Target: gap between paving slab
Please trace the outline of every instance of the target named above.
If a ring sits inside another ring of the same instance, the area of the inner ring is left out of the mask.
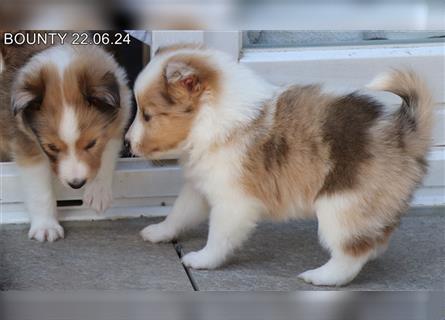
[[[184,255],[182,246],[180,244],[179,245],[175,239],[172,243],[173,246],[177,253],[179,260],[180,258],[180,263],[181,263],[194,290],[195,291],[199,291],[199,288],[197,284],[192,275],[191,270],[182,263],[182,258]]]

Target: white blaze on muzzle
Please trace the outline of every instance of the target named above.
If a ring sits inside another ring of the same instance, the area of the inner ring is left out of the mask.
[[[81,187],[85,182],[88,176],[89,170],[88,165],[86,164],[77,157],[76,150],[76,143],[80,135],[78,127],[78,123],[75,111],[73,107],[66,106],[63,110],[59,130],[59,138],[68,146],[67,155],[60,159],[58,166],[59,177],[64,184],[67,184],[74,188]]]
[[[137,152],[137,147],[141,142],[143,138],[144,130],[144,125],[139,114],[140,111],[138,109],[137,114],[126,135],[126,140],[130,142],[132,150]]]

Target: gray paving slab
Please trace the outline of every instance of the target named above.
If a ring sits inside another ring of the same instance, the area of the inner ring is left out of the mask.
[[[63,223],[67,235],[64,240],[51,243],[40,243],[26,239],[28,226],[24,225],[0,225],[0,290],[75,290],[108,289],[175,290],[193,290],[188,278],[174,248],[171,243],[155,245],[142,241],[139,232],[143,227],[159,220],[153,219],[131,219],[131,220],[76,222]]]
[[[318,243],[317,234],[317,226],[315,221],[293,221],[286,223],[262,223],[253,235],[227,264],[216,270],[190,270],[190,274],[200,290],[330,290],[338,288],[316,287],[305,283],[296,276],[303,271],[317,267],[326,262],[329,256]],[[368,263],[353,282],[340,290],[445,290],[445,218],[443,208],[433,210],[412,212],[403,218],[400,226],[393,236],[389,249],[382,257]],[[178,242],[185,253],[202,248],[206,241],[207,226],[203,225],[198,229],[183,236]]]
[[[142,219],[64,223],[67,239],[49,244],[26,240],[27,225],[0,225],[0,290],[41,290],[130,289],[153,290],[193,290],[180,262],[172,244],[151,244],[140,240],[139,231],[149,223],[157,223],[160,219]],[[298,290],[331,289],[326,287],[321,288],[307,285],[295,276],[304,270],[318,266],[328,260],[328,255],[319,246],[316,233],[316,221],[295,221],[281,224],[263,223],[254,234],[229,262],[218,270],[205,271],[190,270],[190,274],[200,290]],[[403,219],[401,226],[395,233],[388,251],[383,257],[368,264],[357,278],[345,290],[444,290],[445,242],[445,217],[442,207],[438,209],[412,213]],[[177,241],[186,253],[204,246],[207,229],[205,225],[183,236]]]

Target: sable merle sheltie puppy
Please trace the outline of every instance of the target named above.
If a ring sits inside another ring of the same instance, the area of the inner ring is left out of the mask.
[[[184,265],[194,268],[214,268],[220,266],[226,259],[248,236],[258,221],[265,216],[278,219],[317,217],[320,243],[331,252],[331,258],[324,266],[299,274],[304,281],[318,285],[344,285],[355,277],[367,261],[384,251],[390,236],[409,204],[409,199],[426,172],[426,156],[431,140],[432,107],[430,95],[423,82],[413,72],[393,71],[375,81],[372,88],[391,92],[401,97],[403,102],[394,112],[369,96],[357,93],[338,96],[324,92],[316,85],[278,88],[268,84],[242,65],[237,64],[222,53],[191,45],[162,48],[139,76],[135,85],[135,94],[138,105],[137,115],[127,135],[134,153],[150,158],[174,150],[180,152],[185,178],[185,184],[171,212],[163,222],[146,227],[141,233],[144,239],[152,242],[169,241],[186,229],[210,217],[207,244],[202,250],[186,254],[183,258]]]
[[[2,48],[1,62],[3,67],[0,77],[0,122],[0,154],[3,161],[12,159],[16,161],[23,183],[25,202],[31,221],[29,237],[41,241],[53,241],[64,236],[64,231],[57,219],[56,201],[52,183],[52,172],[56,175],[64,185],[77,189],[85,185],[84,203],[97,211],[103,211],[111,204],[112,198],[111,184],[115,164],[122,144],[123,132],[129,116],[131,101],[131,92],[127,86],[126,74],[110,53],[97,46],[76,46],[64,45],[43,48],[27,46],[15,48]]]

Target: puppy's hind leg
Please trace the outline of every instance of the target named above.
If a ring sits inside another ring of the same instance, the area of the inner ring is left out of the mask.
[[[384,229],[381,236],[376,240],[376,244],[375,249],[373,253],[370,257],[370,260],[376,259],[384,254],[388,248],[391,235],[394,230],[394,226],[392,226]]]
[[[197,225],[207,219],[209,211],[209,207],[207,202],[204,198],[190,183],[186,183],[183,187],[171,211],[163,222],[156,224],[149,225],[140,232],[143,239],[154,243],[161,242],[165,242],[173,240],[179,233]]]
[[[360,215],[360,207],[357,203],[357,200],[351,195],[335,195],[317,200],[316,206],[318,222],[319,236],[321,243],[331,252],[331,258],[327,263],[318,268],[304,272],[298,276],[305,281],[314,285],[337,286],[341,286],[346,284],[353,280],[368,260],[375,256],[377,248],[377,243],[374,237],[360,236],[363,230],[366,230],[366,223]]]

